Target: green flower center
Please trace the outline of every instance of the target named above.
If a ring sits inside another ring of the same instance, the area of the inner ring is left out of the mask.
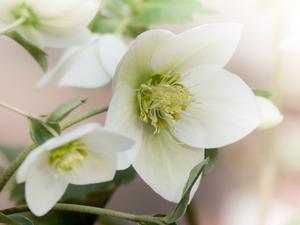
[[[55,149],[51,151],[49,159],[49,162],[50,166],[54,167],[58,174],[63,175],[63,174],[72,170],[83,163],[88,154],[87,145],[86,147],[85,143],[80,140],[76,140],[69,143]]]
[[[38,18],[36,14],[30,7],[25,4],[27,3],[21,3],[23,4],[16,6],[18,7],[13,8],[12,11],[11,10],[13,16],[16,20],[23,17],[24,18],[26,18],[26,20],[23,24],[23,25],[28,26],[33,26],[35,27],[39,25]]]
[[[155,133],[159,132],[160,129],[168,127],[170,123],[175,122],[181,119],[181,113],[187,109],[187,108],[193,100],[193,96],[185,86],[180,82],[182,77],[178,74],[154,74],[144,83],[140,87],[137,92],[138,101],[140,110],[139,118],[144,122],[151,125],[155,128]]]

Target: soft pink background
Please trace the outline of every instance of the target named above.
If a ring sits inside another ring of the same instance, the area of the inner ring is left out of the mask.
[[[216,22],[238,22],[244,24],[243,36],[238,49],[227,68],[231,71],[239,75],[251,86],[269,89],[271,85],[273,55],[275,46],[274,39],[274,15],[271,5],[272,1],[232,0],[207,0],[205,4],[217,10],[217,14],[197,17],[194,23],[177,26],[167,26],[168,28],[177,32],[200,24]],[[82,96],[88,97],[89,101],[81,110],[85,110],[108,103],[111,95],[110,86],[100,90],[93,90],[60,89],[53,86],[43,89],[37,89],[35,85],[43,73],[34,61],[25,51],[12,41],[5,37],[0,37],[0,99],[26,110],[38,114],[43,114],[49,112],[58,104],[73,97]],[[263,157],[261,141],[265,136],[267,132],[255,132],[242,141],[226,148],[222,151],[216,167],[212,173],[203,179],[195,200],[199,210],[198,214],[202,225],[213,225],[222,224],[218,215],[221,205],[227,194],[240,189],[248,189],[257,186]],[[136,181],[118,191],[109,205],[109,207],[135,213],[155,213],[169,210],[171,205],[157,195],[138,178]],[[293,127],[298,133],[300,126],[298,101],[300,97],[298,72],[300,68],[299,62],[300,54],[296,53],[284,53],[284,79],[282,83],[284,88],[284,102],[286,118],[280,129],[282,137],[289,137],[289,128]],[[28,135],[28,125],[25,119],[0,107],[0,143],[11,146],[30,144],[30,139]],[[55,50],[48,50],[50,66],[54,64],[60,52]],[[0,199],[0,209],[11,205],[6,195],[2,195]],[[298,177],[297,172],[292,179],[293,184],[297,183]],[[97,116],[94,120],[103,122],[103,116]],[[286,186],[284,182],[283,188],[280,192],[286,193]]]

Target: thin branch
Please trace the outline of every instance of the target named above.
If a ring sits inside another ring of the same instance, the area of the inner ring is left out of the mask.
[[[21,25],[25,23],[27,19],[25,17],[21,17],[12,23],[3,28],[0,29],[0,34],[3,35],[8,33]]]
[[[82,205],[68,204],[58,203],[53,207],[52,211],[61,211],[76,212],[80,213],[93,214],[101,216],[108,216],[131,221],[136,222],[141,222],[152,223],[160,225],[165,225],[162,221],[162,217],[156,217],[145,215],[138,215],[107,209],[88,206]],[[0,211],[2,213],[8,215],[12,214],[17,213],[27,212],[31,210],[26,206],[18,206],[20,207],[16,207]]]

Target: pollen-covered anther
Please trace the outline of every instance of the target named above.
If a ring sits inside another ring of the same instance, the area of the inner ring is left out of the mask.
[[[88,151],[86,146],[85,143],[80,140],[76,140],[69,143],[55,149],[51,151],[49,159],[49,162],[50,166],[54,167],[58,174],[61,175],[72,170],[81,165],[87,156],[88,155]]]
[[[186,110],[189,105],[193,100],[193,96],[181,82],[181,76],[177,74],[155,74],[150,77],[145,83],[141,85],[137,92],[139,105],[140,109],[140,118],[142,121],[151,125],[155,128],[156,132],[163,128],[167,128],[170,123],[178,121],[181,117],[181,113]]]

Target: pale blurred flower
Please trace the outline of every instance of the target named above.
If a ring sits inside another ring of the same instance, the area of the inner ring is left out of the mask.
[[[27,203],[31,211],[37,216],[41,216],[47,213],[56,203],[62,196],[67,188],[68,184],[83,185],[104,182],[112,180],[116,172],[117,156],[118,152],[127,150],[133,146],[132,140],[120,134],[107,130],[96,124],[86,124],[66,134],[49,140],[31,152],[19,169],[17,173],[17,183],[25,182],[25,195]]]
[[[278,125],[282,122],[283,118],[283,116],[280,112],[278,108],[272,103],[272,101],[266,98],[258,96],[256,96],[257,102],[260,109],[261,110],[262,118],[258,128],[263,130],[272,128]]]
[[[70,48],[66,50],[56,65],[46,74],[44,76],[39,83],[39,86],[43,86],[51,82],[57,82],[59,86],[67,86],[83,88],[96,88],[105,85],[110,82],[114,74],[118,64],[128,49],[128,44],[120,37],[110,34],[106,34],[102,35],[94,34],[85,45]]]
[[[133,161],[133,166],[145,182],[153,188],[156,192],[169,201],[178,202],[190,172],[193,167],[204,159],[204,148],[217,148],[238,141],[256,128],[260,120],[260,114],[254,95],[247,85],[237,76],[223,69],[235,51],[241,34],[241,25],[237,24],[218,24],[204,25],[177,35],[165,30],[154,30],[146,32],[139,36],[123,59],[117,71],[114,90],[114,95],[108,113],[106,126],[119,131],[125,133],[137,141],[136,146],[129,153],[119,154],[119,168],[127,168]]]
[[[20,0],[0,0],[0,23],[2,27],[10,25],[17,21],[20,21],[20,25],[13,29],[17,31],[32,43],[41,47],[65,47],[81,43],[87,40],[90,34],[87,27],[96,14],[99,8],[101,0]]]

